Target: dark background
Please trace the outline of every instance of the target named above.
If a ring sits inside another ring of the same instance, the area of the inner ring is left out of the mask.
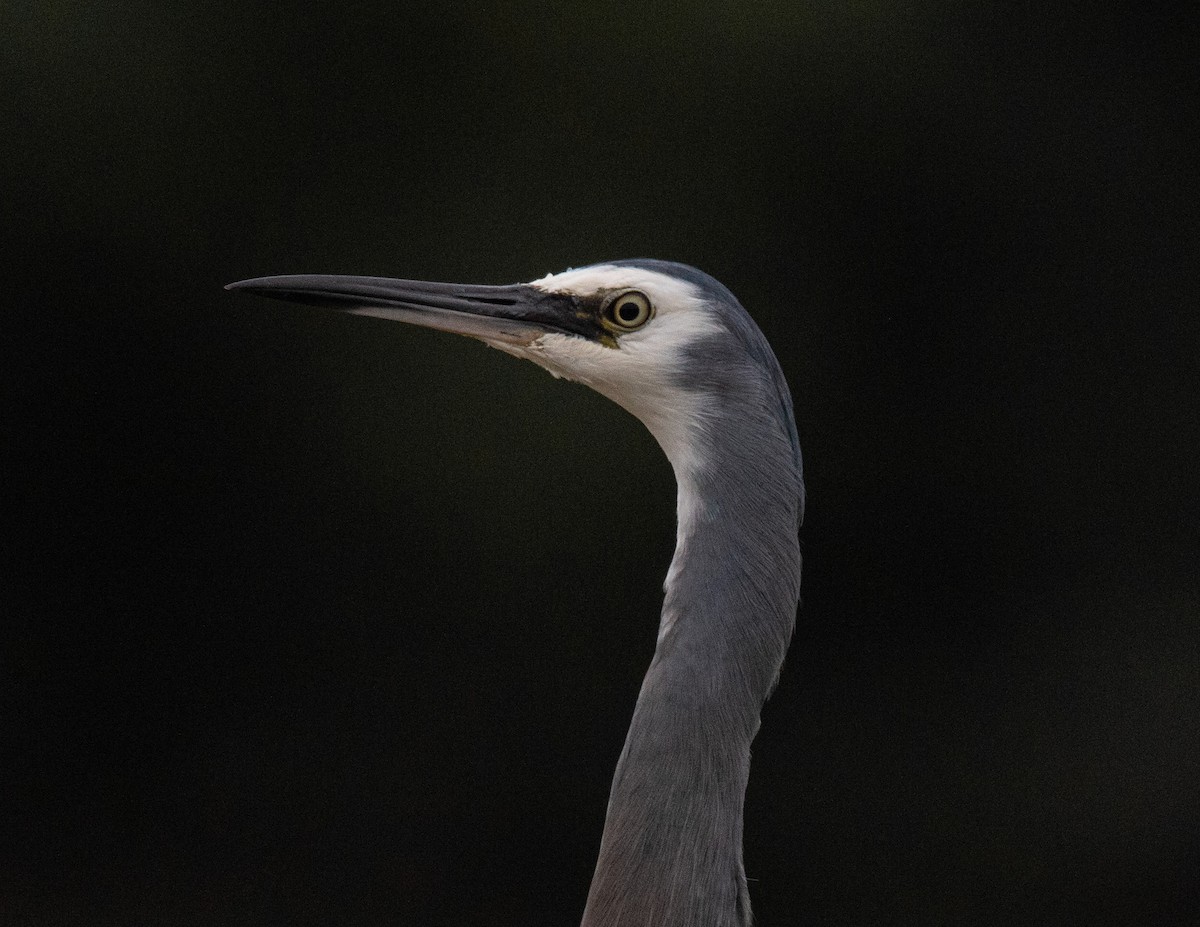
[[[3,671],[0,675],[0,923],[41,925],[574,924],[583,908],[612,770],[656,631],[661,582],[674,542],[672,473],[642,426],[602,398],[464,339],[223,293],[224,282],[268,273],[339,272],[505,284],[612,257],[652,256],[694,263],[730,285],[767,332],[791,381],[807,465],[804,602],[783,683],[765,711],[747,803],[746,862],[759,924],[1167,924],[1200,918],[1200,504],[1197,492],[1197,195],[1185,116],[1199,93],[1194,44],[1152,5],[915,3],[491,4],[353,2],[306,6],[135,1],[4,4],[0,16],[4,287]]]

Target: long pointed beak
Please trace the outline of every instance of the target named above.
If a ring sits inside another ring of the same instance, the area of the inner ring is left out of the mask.
[[[525,344],[551,331],[589,338],[596,337],[599,325],[569,296],[547,292],[526,284],[499,286],[468,285],[341,275],[293,275],[256,278],[229,284],[226,290],[242,290],[261,296],[398,321],[469,336],[489,342]]]

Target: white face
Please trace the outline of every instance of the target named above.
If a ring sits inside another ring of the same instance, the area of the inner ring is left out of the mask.
[[[627,332],[613,326],[614,346],[567,334],[547,333],[525,343],[489,341],[496,348],[539,364],[556,376],[584,383],[611,399],[639,418],[656,438],[677,470],[698,466],[693,435],[704,426],[706,395],[680,388],[677,375],[689,344],[722,331],[722,326],[690,283],[653,271],[631,266],[598,265],[563,272],[534,281],[531,285],[547,292],[569,294],[586,299],[597,299],[631,291],[642,294],[649,302],[650,318]]]

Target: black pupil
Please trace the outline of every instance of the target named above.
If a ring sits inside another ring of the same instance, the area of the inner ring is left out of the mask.
[[[617,311],[618,318],[623,322],[627,323],[631,323],[637,320],[640,314],[640,308],[637,303],[630,301],[619,305]]]

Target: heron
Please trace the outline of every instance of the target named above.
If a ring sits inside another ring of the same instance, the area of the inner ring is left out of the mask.
[[[232,283],[229,289],[466,335],[594,389],[638,417],[661,446],[673,469],[677,487],[676,547],[666,577],[656,645],[614,773],[596,865],[582,919],[582,927],[745,927],[752,921],[743,859],[743,812],[753,738],[793,634],[800,590],[801,556],[799,533],[805,502],[802,459],[790,391],[768,340],[727,287],[692,266],[637,258],[573,268],[521,285],[471,285],[343,275],[268,276]]]

